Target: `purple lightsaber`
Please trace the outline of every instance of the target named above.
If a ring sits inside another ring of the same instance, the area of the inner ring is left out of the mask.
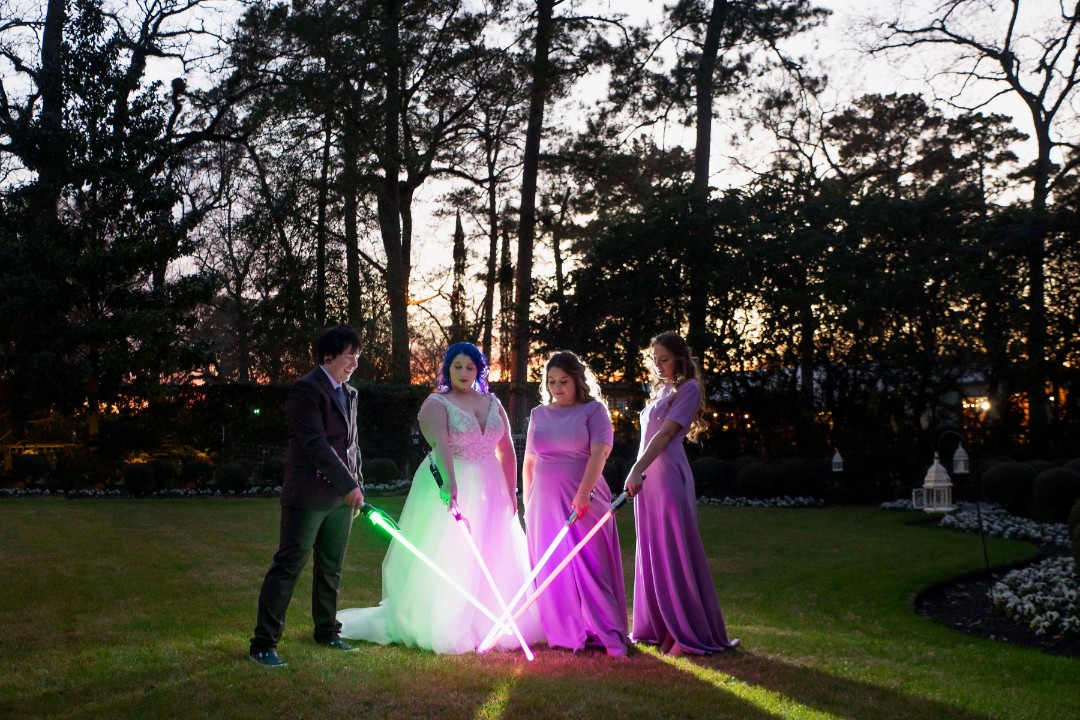
[[[545,580],[513,615],[514,620],[520,618],[537,599],[589,541],[621,508],[631,500],[630,496],[624,491],[611,504],[609,509],[567,555]],[[482,645],[478,648],[478,652],[484,652],[491,647]]]
[[[534,567],[526,580],[508,603],[508,612],[514,609],[536,579],[540,571],[546,564],[556,549],[566,537],[570,527],[577,519],[577,512],[572,510],[566,522]],[[496,635],[506,631],[506,619],[511,616],[504,614],[503,618],[492,628],[482,642],[479,647],[484,648],[493,642]]]

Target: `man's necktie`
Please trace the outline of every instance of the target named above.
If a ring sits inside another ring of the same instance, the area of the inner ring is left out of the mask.
[[[340,405],[343,410],[348,414],[348,407],[345,392],[342,386],[339,385],[336,389],[337,397]]]

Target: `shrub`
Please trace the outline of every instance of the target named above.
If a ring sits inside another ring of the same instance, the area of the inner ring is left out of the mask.
[[[602,476],[607,483],[613,495],[621,493],[627,473],[635,460],[625,458],[619,455],[612,454],[608,456],[602,472]]]
[[[177,478],[177,474],[176,467],[172,461],[166,458],[154,458],[147,463],[151,468],[154,474],[154,483],[157,489],[163,489],[173,487]]]
[[[735,479],[733,488],[736,495],[749,498],[763,499],[775,496],[777,484],[777,474],[775,468],[760,460],[756,462],[748,462],[738,469]]]
[[[198,458],[194,458],[184,463],[181,469],[181,481],[187,486],[194,488],[205,486],[210,483],[214,476],[214,466],[208,461]]]
[[[805,495],[821,497],[823,491],[825,466],[823,462],[804,458],[784,458],[776,461],[774,465],[777,485],[776,493],[782,495],[800,496]]]
[[[726,496],[730,487],[724,462],[716,457],[703,456],[694,460],[691,464],[697,495],[701,496],[717,498]]]
[[[1080,575],[1080,501],[1076,501],[1073,505],[1067,520],[1067,524],[1072,551],[1075,562],[1075,567],[1078,575]]]
[[[12,474],[18,484],[32,484],[44,479],[50,470],[48,459],[42,455],[29,453],[13,455],[12,462]]]
[[[366,482],[377,484],[384,484],[396,482],[402,479],[402,474],[396,463],[392,460],[387,458],[374,458],[369,460],[365,460],[362,465],[362,473]]]
[[[982,498],[987,501],[1002,504],[1010,514],[1026,517],[1029,515],[1033,484],[1037,473],[1034,468],[1025,463],[1008,461],[997,463],[984,471],[982,481]]]
[[[219,489],[223,493],[228,492],[241,493],[246,488],[250,474],[248,468],[245,464],[238,462],[231,462],[219,467],[215,474],[215,481]]]
[[[148,495],[155,491],[155,476],[154,469],[147,463],[130,463],[123,466],[122,473],[123,480],[128,494],[133,497],[140,497]]]
[[[260,481],[272,487],[280,486],[284,483],[285,469],[285,462],[283,458],[270,458],[262,464],[259,469],[258,476]]]
[[[1080,496],[1080,474],[1062,467],[1053,467],[1040,472],[1034,481],[1032,492],[1032,518],[1046,522],[1065,522],[1071,507]]]

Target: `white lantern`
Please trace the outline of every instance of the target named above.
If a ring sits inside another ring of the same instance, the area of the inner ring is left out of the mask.
[[[832,472],[838,473],[843,471],[843,460],[837,449],[832,458]]]
[[[969,457],[961,444],[958,444],[952,460],[952,465],[953,473],[957,475],[964,475],[969,474]]]
[[[950,512],[955,509],[952,503],[952,486],[951,479],[948,473],[940,463],[936,451],[933,462],[926,474],[922,488],[914,490],[912,496],[912,508],[934,513]]]

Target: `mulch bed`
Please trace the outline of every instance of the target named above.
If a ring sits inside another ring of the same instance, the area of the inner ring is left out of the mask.
[[[931,587],[917,597],[915,603],[916,612],[945,626],[971,635],[1032,648],[1054,655],[1080,658],[1080,636],[1061,636],[1038,635],[1024,623],[1012,619],[993,607],[989,593],[991,585],[1003,576],[1003,571],[986,576],[985,572],[978,575],[963,577]]]

